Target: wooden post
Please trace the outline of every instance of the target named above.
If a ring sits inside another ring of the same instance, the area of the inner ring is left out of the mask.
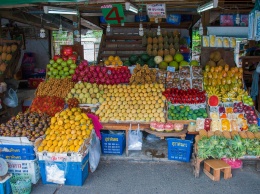
[[[202,18],[201,18],[203,29],[203,35],[207,35],[207,26],[209,25],[210,19],[210,12],[208,11],[206,11],[202,13]]]

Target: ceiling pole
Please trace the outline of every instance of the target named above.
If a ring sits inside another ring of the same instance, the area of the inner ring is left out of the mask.
[[[206,11],[202,13],[202,18],[201,18],[203,29],[203,35],[207,35],[207,26],[209,26],[210,22],[210,12],[208,11]]]

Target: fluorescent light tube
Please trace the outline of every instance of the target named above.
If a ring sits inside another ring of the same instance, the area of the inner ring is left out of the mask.
[[[44,6],[44,13],[47,14],[64,14],[77,15],[78,13],[78,11],[76,10],[66,8],[56,7],[48,6]]]
[[[218,6],[218,0],[213,0],[203,5],[198,7],[197,11],[198,13],[203,12],[210,9],[215,8]]]
[[[130,3],[131,2],[125,2],[125,9],[129,11],[131,11],[135,13],[138,13],[138,8]]]

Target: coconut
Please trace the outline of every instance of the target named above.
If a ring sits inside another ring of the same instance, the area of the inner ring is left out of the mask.
[[[221,53],[219,51],[215,51],[213,59],[213,61],[218,62],[221,58]]]
[[[220,66],[224,67],[226,63],[223,59],[220,59],[217,64],[219,66]]]
[[[211,67],[215,67],[216,65],[216,63],[214,61],[210,60],[205,64]]]

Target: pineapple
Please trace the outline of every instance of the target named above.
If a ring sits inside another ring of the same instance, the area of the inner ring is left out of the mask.
[[[229,131],[223,131],[223,136],[227,139],[231,139],[231,135]]]
[[[213,133],[215,134],[213,135],[218,136],[222,137],[223,135],[221,131],[218,130]]]
[[[260,132],[255,132],[257,133],[254,133],[255,138],[260,139]]]
[[[233,140],[234,136],[238,135],[238,131],[231,131],[231,136]]]
[[[254,133],[250,132],[251,131],[246,131],[246,134],[249,139],[254,139],[255,137]]]
[[[197,143],[199,142],[201,138],[200,139],[200,135],[196,135],[195,140],[196,144]]]
[[[199,131],[199,135],[202,137],[207,137],[208,135],[207,136],[207,131],[204,129],[203,129]]]
[[[212,137],[213,135],[214,137],[214,132],[210,131],[208,131],[208,138]]]
[[[243,139],[244,139],[248,138],[246,132],[244,131],[240,131],[242,132],[239,132],[240,137]]]

